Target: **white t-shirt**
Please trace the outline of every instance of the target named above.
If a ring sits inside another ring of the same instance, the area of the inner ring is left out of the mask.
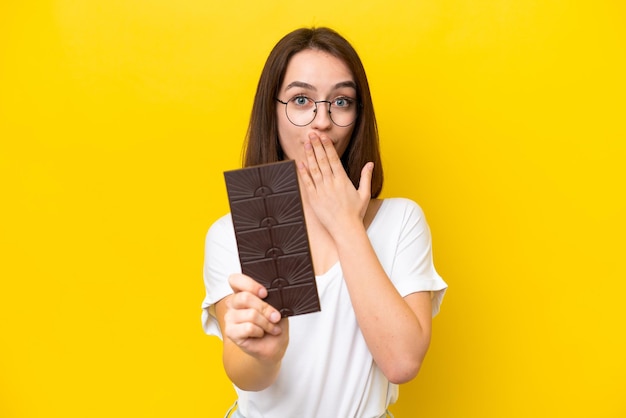
[[[249,392],[235,388],[239,398],[239,410],[247,418],[276,418],[379,417],[398,398],[398,386],[389,382],[375,363],[358,326],[339,262],[325,273],[315,277],[322,307],[320,312],[290,317],[290,341],[277,379],[273,385],[263,391]],[[421,208],[411,200],[401,198],[385,199],[367,231],[369,238],[384,269],[402,297],[418,291],[431,291],[433,316],[438,312],[447,286],[435,270],[432,259],[430,232]],[[226,215],[211,225],[206,240],[204,274],[206,296],[202,305],[202,322],[205,333],[222,337],[212,305],[232,292],[227,280],[229,275],[241,271],[235,238],[230,215]]]

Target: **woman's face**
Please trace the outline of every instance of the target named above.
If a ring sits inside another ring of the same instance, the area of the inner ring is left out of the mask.
[[[356,113],[357,101],[356,83],[350,71],[344,62],[338,58],[323,51],[307,49],[295,54],[289,62],[284,79],[278,94],[278,99],[285,103],[295,99],[295,103],[289,106],[303,104],[307,102],[305,97],[316,101],[323,100],[332,102],[334,119],[341,124],[340,113],[346,113],[345,106],[352,106]],[[310,111],[308,119],[298,124],[307,123],[314,114],[313,122],[305,126],[296,126],[288,119],[285,105],[277,101],[277,112],[279,141],[286,158],[298,161],[304,161],[304,150],[303,145],[310,132],[324,133],[330,137],[338,154],[342,156],[348,145],[354,128],[355,122],[346,127],[336,125],[330,117],[328,103],[317,103],[317,113]],[[292,120],[298,121],[291,113]]]

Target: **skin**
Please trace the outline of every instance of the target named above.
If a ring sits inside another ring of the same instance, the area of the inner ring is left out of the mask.
[[[397,291],[381,266],[368,238],[366,230],[381,204],[381,200],[371,199],[370,190],[373,163],[366,164],[362,169],[359,188],[355,189],[342,166],[340,157],[347,147],[354,127],[339,127],[332,123],[325,104],[320,104],[314,121],[308,126],[298,127],[288,122],[283,105],[277,104],[277,113],[280,143],[288,159],[296,160],[315,273],[319,276],[340,261],[357,320],[374,360],[392,383],[406,383],[417,375],[429,345],[431,334],[431,300],[428,292],[417,292],[403,298]],[[228,278],[234,293],[216,304],[217,317],[225,336],[223,360],[227,376],[241,389],[253,391],[265,389],[276,380],[289,340],[289,321],[262,300],[267,294],[265,288],[244,274],[233,274]],[[285,101],[298,94],[305,94],[315,100],[332,100],[338,96],[356,97],[356,91],[345,82],[353,81],[352,73],[340,59],[319,50],[304,50],[291,58],[278,98]]]

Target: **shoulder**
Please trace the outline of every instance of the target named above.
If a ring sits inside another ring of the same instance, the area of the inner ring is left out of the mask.
[[[211,225],[208,231],[221,229],[231,227],[232,225],[232,220],[231,215],[232,214],[228,213],[224,215],[215,220]]]
[[[215,221],[210,227],[206,235],[205,242],[205,276],[210,277],[221,277],[225,279],[230,273],[236,272],[239,267],[239,261],[235,234],[230,215],[224,215]]]
[[[409,218],[422,219],[424,218],[424,212],[418,203],[410,199],[402,197],[396,197],[392,198],[385,198],[382,203],[381,210],[388,217],[396,219],[405,219]]]
[[[212,223],[207,232],[206,237],[206,242],[213,241],[219,241],[230,238],[231,236],[234,240],[234,230],[232,222],[231,214],[229,213],[219,218]]]
[[[419,208],[420,206],[414,201],[408,198],[402,197],[391,197],[383,199],[383,204],[388,205],[399,208]]]

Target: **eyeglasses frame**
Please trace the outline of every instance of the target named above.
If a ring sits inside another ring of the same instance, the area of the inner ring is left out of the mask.
[[[331,109],[332,107],[332,101],[328,100],[313,100],[315,107],[314,112],[313,110],[314,115],[310,122],[306,123],[308,124],[301,125],[294,123],[290,118],[287,112],[287,108],[289,101],[285,102],[279,99],[280,98],[275,98],[276,101],[284,105],[285,105],[285,114],[290,123],[292,123],[294,126],[303,127],[310,125],[315,119],[317,115],[318,103],[328,103],[328,112],[330,120],[335,125],[339,127],[348,127],[354,124],[358,118],[359,113],[358,108],[361,108],[361,104],[357,99],[357,111],[356,116],[350,124],[346,125],[340,125],[336,123],[332,117]]]

